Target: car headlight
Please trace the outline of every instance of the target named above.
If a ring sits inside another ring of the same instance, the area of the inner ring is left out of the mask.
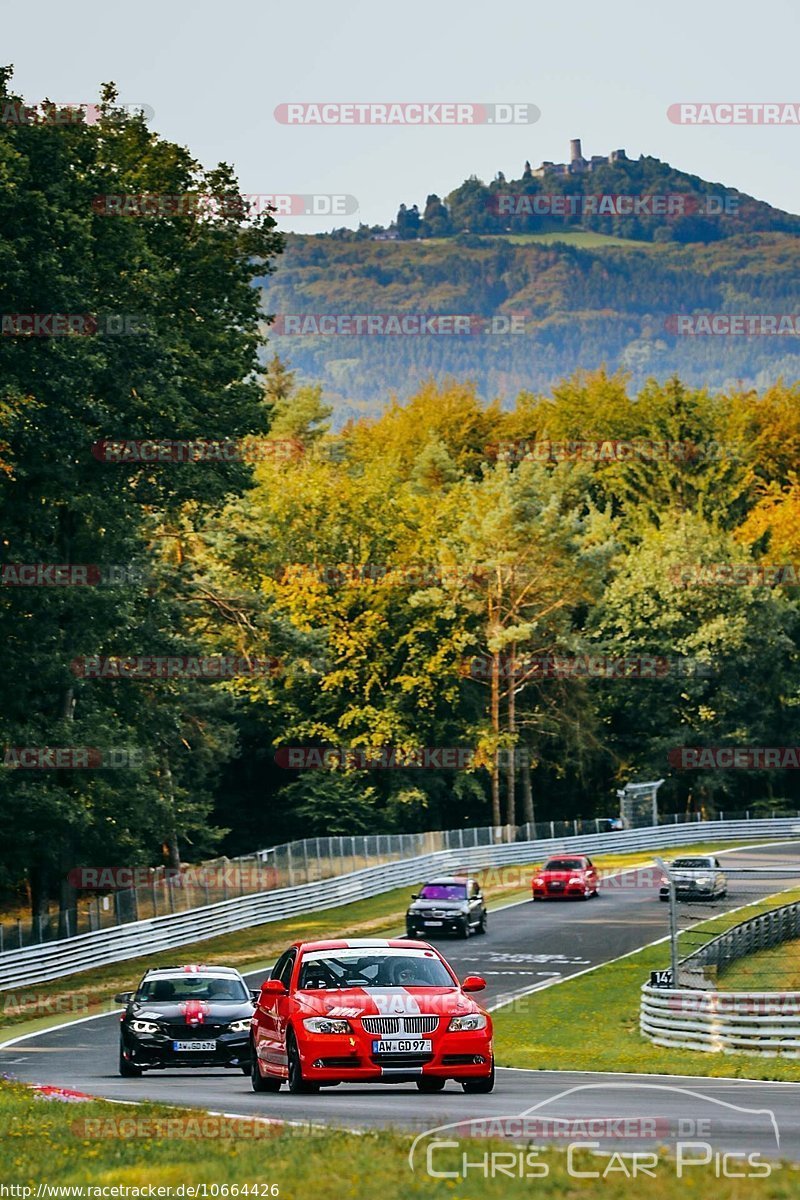
[[[487,1023],[487,1019],[485,1015],[480,1013],[459,1017],[454,1017],[450,1020],[448,1031],[452,1032],[475,1031],[486,1028]]]
[[[697,878],[697,883],[703,886],[708,886],[713,884],[713,877],[709,876],[702,876]]]
[[[574,876],[569,879],[568,883],[569,885],[576,884],[584,884],[584,879],[579,876]]]
[[[241,1033],[248,1032],[251,1026],[251,1018],[247,1018],[234,1021],[229,1026],[229,1032],[236,1033]]]
[[[303,1024],[307,1031],[320,1034],[343,1034],[351,1032],[351,1026],[347,1020],[315,1017],[304,1019]]]
[[[159,1027],[155,1022],[139,1020],[133,1020],[130,1026],[131,1030],[136,1033],[147,1034],[158,1032]]]

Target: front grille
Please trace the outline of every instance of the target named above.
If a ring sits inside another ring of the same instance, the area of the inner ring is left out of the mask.
[[[215,1024],[188,1025],[180,1023],[168,1023],[161,1027],[167,1035],[177,1040],[211,1040],[227,1029],[227,1025]]]
[[[366,1032],[380,1035],[401,1034],[399,1033],[412,1034],[432,1033],[438,1027],[439,1016],[426,1016],[382,1017],[362,1016],[362,1026]]]
[[[395,1067],[411,1069],[420,1067],[433,1060],[433,1054],[419,1055],[410,1055],[401,1053],[393,1054],[388,1053],[373,1056],[373,1061],[383,1067],[387,1067],[391,1066]]]

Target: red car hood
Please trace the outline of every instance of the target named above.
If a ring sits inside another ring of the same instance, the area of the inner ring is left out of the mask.
[[[457,988],[413,987],[362,987],[345,989],[312,989],[295,992],[295,999],[300,1010],[307,1015],[325,1015],[345,1017],[416,1014],[456,1015],[482,1011],[477,1004]]]

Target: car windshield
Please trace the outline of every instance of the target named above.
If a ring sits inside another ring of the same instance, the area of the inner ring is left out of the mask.
[[[455,982],[441,960],[433,951],[394,949],[368,954],[361,948],[307,952],[303,957],[300,970],[299,985],[300,989],[324,989],[331,990],[357,987],[455,987]]]
[[[577,871],[583,869],[585,865],[584,861],[580,859],[553,859],[546,864],[544,869],[550,871]]]
[[[681,858],[673,862],[673,868],[682,869],[701,869],[708,870],[712,869],[712,864],[709,859],[696,857],[697,858]]]
[[[211,1002],[242,1002],[251,998],[242,980],[225,976],[176,975],[168,977],[150,978],[142,982],[136,996],[137,1002],[156,1003],[177,1003],[195,1000]]]
[[[466,898],[467,894],[466,884],[457,883],[431,883],[424,885],[418,896],[422,899],[445,900],[462,900]]]

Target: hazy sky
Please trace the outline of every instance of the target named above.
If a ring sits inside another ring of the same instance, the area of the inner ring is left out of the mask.
[[[665,110],[677,101],[800,101],[797,66],[800,5],[794,0],[757,5],[739,0],[709,5],[687,0],[658,5],[632,0],[485,3],[469,0],[410,5],[382,0],[308,0],[244,5],[207,0],[143,0],[79,5],[47,0],[28,5],[0,0],[2,61],[15,63],[15,85],[29,101],[94,102],[102,81],[115,80],[122,100],[153,107],[153,127],[210,166],[221,160],[234,164],[244,193],[352,194],[360,204],[355,216],[335,220],[285,219],[281,226],[309,232],[345,224],[389,222],[401,201],[423,205],[429,191],[444,195],[472,173],[488,181],[498,170],[517,178],[526,159],[564,161],[570,137],[581,136],[585,155],[624,147],[630,156],[650,154],[717,183],[739,188],[784,209],[800,213],[799,127],[687,127],[670,123]],[[292,101],[441,101],[534,103],[543,113],[536,124],[505,127],[303,127],[280,125],[272,115],[277,104]]]

